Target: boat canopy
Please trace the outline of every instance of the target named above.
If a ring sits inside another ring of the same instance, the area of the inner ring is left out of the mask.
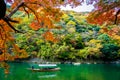
[[[56,67],[58,65],[54,64],[39,64],[40,67]]]

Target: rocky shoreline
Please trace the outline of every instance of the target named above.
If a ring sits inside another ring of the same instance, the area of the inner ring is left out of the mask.
[[[41,64],[112,64],[110,63],[120,64],[120,60],[109,61],[97,60],[86,60],[72,61],[54,61],[44,60],[37,58],[31,58],[33,59],[23,60],[16,60],[12,62],[19,62],[17,63],[22,62],[32,63]]]

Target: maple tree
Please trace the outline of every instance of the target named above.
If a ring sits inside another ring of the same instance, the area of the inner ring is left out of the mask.
[[[19,10],[25,12],[28,16],[29,18],[30,14],[32,14],[34,15],[34,19],[31,23],[30,25],[32,29],[37,30],[42,27],[48,28],[49,29],[44,35],[45,39],[49,40],[50,41],[56,41],[54,37],[53,36],[52,32],[50,32],[50,29],[54,28],[56,26],[52,23],[54,22],[58,22],[60,19],[60,15],[61,17],[62,13],[58,7],[61,5],[64,5],[74,3],[76,3],[71,6],[78,5],[80,2],[76,0],[70,0],[66,1],[62,0],[30,0],[0,0],[0,32],[0,61],[4,61],[13,60],[17,58],[21,58],[28,57],[28,56],[25,50],[19,48],[15,42],[14,36],[11,34],[14,32],[24,33],[21,31],[17,30],[14,26],[14,24],[20,22],[20,18],[10,18]],[[8,67],[10,67],[5,65],[7,64],[3,64],[3,66],[1,66],[5,68],[5,73],[8,73]],[[9,8],[6,7],[7,2],[11,3],[11,7]]]
[[[0,9],[1,7],[0,20],[1,18],[0,23],[1,24],[0,31],[0,54],[3,55],[3,53],[6,57],[8,53],[9,55],[10,53],[8,52],[14,52],[14,56],[13,54],[12,57],[17,58],[21,57],[19,56],[23,54],[25,55],[22,57],[26,57],[27,53],[23,50],[20,49],[15,43],[14,37],[12,35],[13,32],[18,32],[23,33],[23,32],[16,29],[15,28],[13,25],[16,23],[20,22],[20,20],[20,18],[12,18],[11,20],[12,15],[14,15],[18,10],[26,12],[29,18],[30,13],[31,14],[35,15],[33,20],[30,25],[33,30],[37,30],[41,28],[41,27],[45,27],[46,29],[46,26],[49,30],[44,34],[45,39],[51,41],[56,41],[52,33],[51,31],[50,33],[50,29],[54,28],[56,26],[52,23],[54,22],[54,23],[59,21],[60,19],[60,15],[61,17],[62,13],[59,8],[56,7],[59,7],[61,5],[72,4],[72,5],[70,6],[75,6],[81,3],[83,1],[71,0],[66,0],[68,1],[60,0],[13,0],[15,1],[11,0],[0,0],[1,4]],[[4,2],[11,3],[11,7],[8,9],[6,9],[6,3]],[[7,60],[5,58],[5,57],[1,57],[1,61]],[[19,21],[16,21],[15,19],[19,20]],[[8,48],[12,48],[11,50]],[[14,58],[10,59],[13,60],[13,59]],[[71,3],[75,3],[73,4]]]
[[[94,5],[95,7],[94,11],[93,11],[89,14],[87,19],[89,23],[102,25],[102,24],[106,23],[107,24],[119,24],[120,22],[120,0],[98,0],[98,2]]]

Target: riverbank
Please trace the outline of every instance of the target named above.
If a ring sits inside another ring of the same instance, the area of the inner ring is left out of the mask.
[[[72,64],[76,63],[83,64],[107,64],[111,63],[120,64],[120,60],[109,60],[111,61],[107,60],[84,60],[70,61],[60,61],[56,60],[56,61],[45,60],[37,58],[29,58],[31,59],[20,60],[16,60],[12,62],[18,62],[16,63],[23,62],[31,63],[42,64]]]

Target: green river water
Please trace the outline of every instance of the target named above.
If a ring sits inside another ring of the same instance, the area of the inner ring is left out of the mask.
[[[3,70],[4,69],[0,68],[0,80],[120,80],[120,64],[85,64],[75,65],[77,66],[70,64],[61,64],[57,65],[62,69],[60,71],[54,72],[33,72],[28,70],[27,68],[32,67],[30,66],[34,64],[26,63],[10,63],[10,73],[7,75],[5,75]]]

